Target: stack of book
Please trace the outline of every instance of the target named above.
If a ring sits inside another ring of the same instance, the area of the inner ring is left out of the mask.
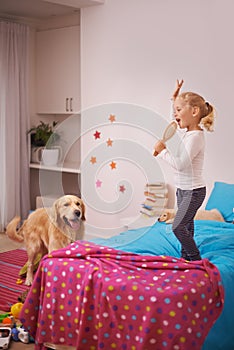
[[[168,192],[166,184],[161,182],[155,182],[157,183],[147,184],[146,183],[144,191],[145,199],[143,203],[142,204],[141,213],[150,217],[159,216],[160,216],[163,210],[167,205],[168,199]]]

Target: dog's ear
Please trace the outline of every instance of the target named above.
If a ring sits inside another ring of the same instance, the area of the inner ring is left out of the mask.
[[[58,201],[56,200],[53,204],[51,210],[51,217],[53,222],[57,222],[58,217],[57,219],[58,205]]]
[[[173,216],[172,212],[168,211],[167,212],[167,220],[171,220]]]
[[[85,221],[86,220],[85,213],[86,210],[84,202],[82,201],[81,205],[82,211],[82,215],[81,220]]]
[[[172,224],[174,220],[175,215],[173,211],[174,210],[168,210],[167,212],[167,216],[166,223],[168,224]]]

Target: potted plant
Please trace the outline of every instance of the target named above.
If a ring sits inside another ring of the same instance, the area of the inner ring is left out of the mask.
[[[41,121],[38,125],[31,128],[28,132],[30,134],[31,148],[31,161],[35,163],[40,163],[41,159],[45,165],[53,165],[57,164],[59,158],[59,154],[61,151],[60,147],[56,146],[56,142],[60,139],[60,135],[56,132],[55,133],[55,128],[57,124],[56,120],[51,124]]]
[[[42,147],[51,148],[51,146],[53,146],[55,142],[59,140],[60,137],[59,137],[58,133],[54,132],[54,130],[58,122],[54,121],[53,121],[52,125],[49,124],[42,121],[40,121],[40,123],[36,126],[31,128],[28,132],[31,136],[31,146],[34,147]]]

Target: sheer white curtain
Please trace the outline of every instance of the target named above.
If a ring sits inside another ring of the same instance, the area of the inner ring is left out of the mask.
[[[23,218],[27,217],[30,206],[29,185],[29,174],[27,142],[27,131],[29,127],[28,80],[28,64],[29,42],[29,30],[28,26],[22,24],[0,21],[0,230],[3,231],[6,225],[15,215],[19,215]]]

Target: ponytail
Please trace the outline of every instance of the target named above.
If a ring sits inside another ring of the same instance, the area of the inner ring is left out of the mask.
[[[214,130],[214,107],[207,102],[205,102],[205,105],[204,112],[201,117],[201,121],[200,122],[205,129],[210,132],[213,132]]]

